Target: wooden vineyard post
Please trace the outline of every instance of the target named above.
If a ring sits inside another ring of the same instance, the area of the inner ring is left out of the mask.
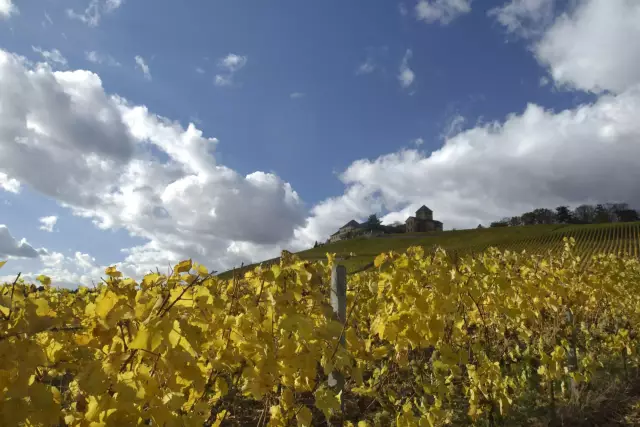
[[[571,333],[569,345],[570,345],[569,352],[568,362],[569,366],[569,371],[573,373],[578,372],[578,362],[576,344],[577,337],[576,336],[576,322],[573,314],[570,308],[567,308],[566,313],[566,317],[569,324],[571,328]],[[570,390],[571,398],[572,402],[577,404],[578,394],[578,386],[576,382],[573,378],[570,378]]]
[[[335,316],[340,323],[345,324],[346,320],[346,302],[347,272],[346,267],[342,265],[334,265],[332,269],[330,302]],[[344,390],[344,376],[339,372],[335,370],[329,374],[328,384],[336,394]],[[342,426],[342,415],[344,408],[344,400],[341,399],[341,409],[339,417],[333,417],[327,421],[329,426]],[[339,345],[343,347],[346,345],[345,333],[343,333],[340,339]]]

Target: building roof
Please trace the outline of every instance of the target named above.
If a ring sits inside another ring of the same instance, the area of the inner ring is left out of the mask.
[[[416,219],[416,217],[412,216],[411,216],[407,218],[406,222],[413,221],[417,220]]]
[[[424,205],[423,206],[419,208],[416,212],[416,214],[417,214],[422,211],[426,211],[430,213],[433,213],[433,211]]]
[[[357,221],[353,220],[351,220],[346,224],[339,229],[341,230],[348,227],[359,228],[360,226],[360,225]]]

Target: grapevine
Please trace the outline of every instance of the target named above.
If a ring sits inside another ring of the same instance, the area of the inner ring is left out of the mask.
[[[55,288],[47,276],[40,276],[36,285],[20,278],[0,286],[0,425],[33,426],[111,426],[130,425],[187,426],[259,425],[278,426],[318,424],[342,411],[347,425],[429,426],[484,422],[495,425],[518,411],[531,395],[550,411],[576,400],[596,375],[615,366],[626,381],[638,373],[638,329],[640,325],[640,261],[622,254],[599,254],[584,269],[573,239],[564,238],[562,250],[551,256],[490,249],[478,254],[461,256],[454,263],[441,248],[432,253],[415,246],[405,253],[385,252],[375,259],[374,268],[349,277],[346,326],[336,319],[329,304],[329,280],[336,256],[329,254],[326,262],[307,262],[285,252],[278,262],[223,281],[202,266],[185,260],[166,274],[150,273],[139,282],[125,277],[113,266],[105,270],[106,280],[94,289],[83,287],[73,290]],[[341,371],[347,383],[341,393],[326,384],[331,371]],[[588,253],[596,243],[579,246]],[[555,242],[536,242],[545,247]],[[343,335],[347,346],[339,345]]]

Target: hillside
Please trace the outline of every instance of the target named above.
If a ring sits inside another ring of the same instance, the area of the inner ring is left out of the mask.
[[[562,224],[505,227],[391,235],[378,238],[345,240],[300,252],[295,254],[303,259],[314,260],[326,259],[326,253],[334,253],[342,259],[350,272],[357,270],[372,262],[375,256],[385,251],[403,251],[412,246],[423,246],[426,250],[441,246],[452,256],[461,256],[482,251],[493,246],[503,250],[525,251],[536,254],[544,253],[549,250],[561,250],[563,237],[572,237],[576,238],[578,254],[587,262],[593,254],[600,252],[611,253],[627,252],[636,256],[640,255],[640,222],[578,225]],[[231,277],[234,271],[228,271],[220,274],[221,277]],[[242,269],[247,270],[259,264],[253,264]],[[275,262],[278,258],[264,261],[270,263]]]

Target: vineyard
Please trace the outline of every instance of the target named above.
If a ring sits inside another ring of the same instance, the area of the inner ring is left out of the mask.
[[[563,250],[563,237],[573,238],[577,241],[576,254],[581,256],[585,265],[591,260],[592,255],[599,253],[627,254],[640,257],[640,222],[580,225],[565,225],[561,224],[461,230],[427,233],[416,233],[408,235],[391,235],[381,238],[346,240],[297,253],[300,258],[312,261],[325,259],[325,252],[336,253],[350,271],[354,271],[372,263],[374,258],[380,253],[388,251],[403,251],[412,246],[421,246],[427,251],[433,251],[437,247],[443,248],[453,258],[484,252],[490,247],[519,252],[524,250],[529,254],[546,254],[549,249],[557,253]],[[232,277],[233,271],[220,274],[224,278]],[[278,261],[277,257],[264,263],[267,265]],[[249,267],[239,271],[248,271],[258,264]]]
[[[431,252],[414,246],[405,253],[389,252],[376,256],[373,269],[349,277],[344,323],[335,316],[330,305],[330,277],[336,261],[332,254],[323,262],[309,262],[285,253],[278,264],[226,280],[210,275],[205,267],[184,260],[166,275],[151,273],[138,282],[124,278],[113,266],[105,271],[107,279],[95,289],[80,288],[76,291],[56,288],[42,275],[37,286],[17,279],[0,287],[0,425],[15,426],[242,426],[337,425],[368,426],[511,425],[572,425],[623,422],[619,412],[638,400],[640,303],[640,263],[637,259],[637,228],[612,227],[608,234],[585,235],[585,241],[561,240],[562,249],[543,257],[493,250],[454,260],[441,249]],[[609,252],[630,253],[634,256],[600,254],[588,262],[577,254],[602,247],[605,241]],[[327,385],[331,373],[345,378],[342,391]],[[630,426],[638,420],[625,418]]]

